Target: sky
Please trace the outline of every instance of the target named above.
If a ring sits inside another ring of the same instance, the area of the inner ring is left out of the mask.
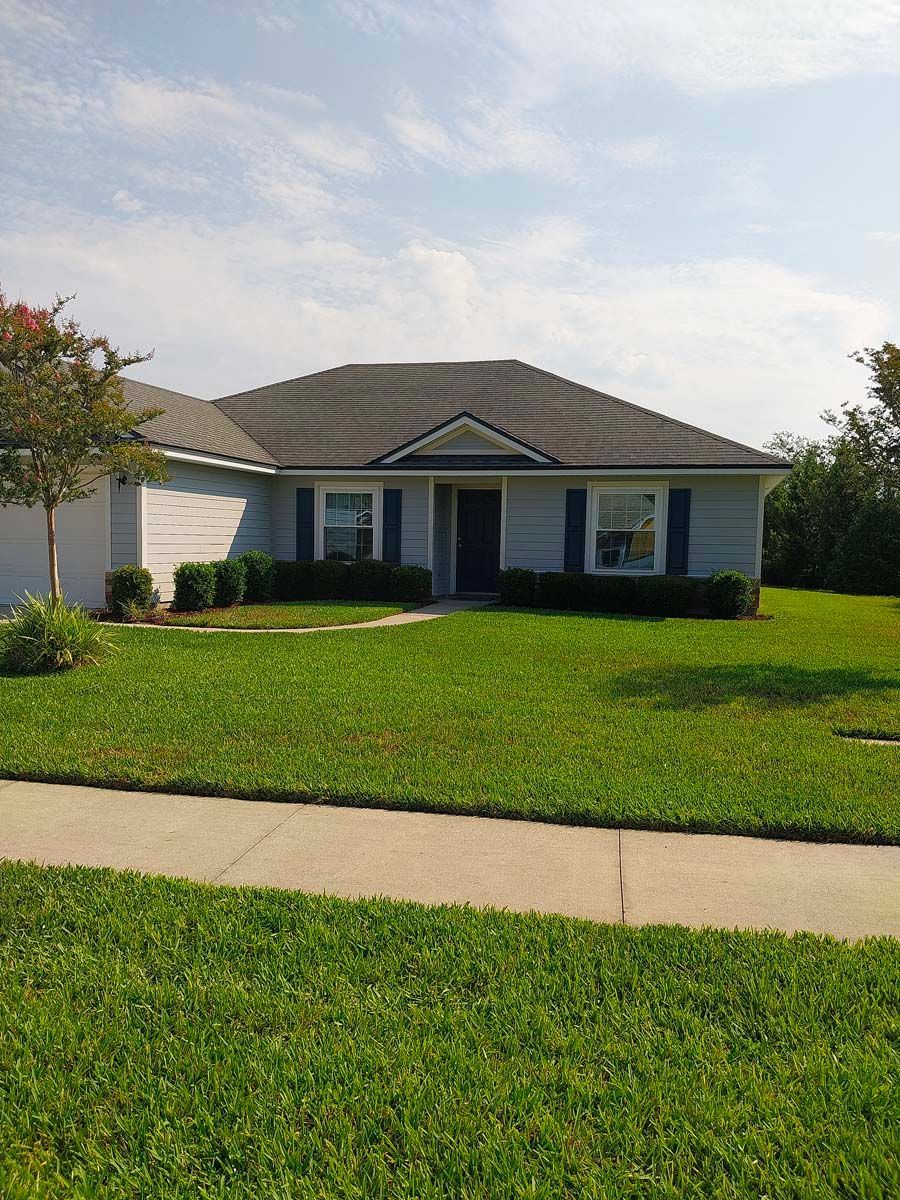
[[[73,315],[126,349],[155,350],[153,359],[129,374],[207,399],[348,362],[517,358],[756,446],[780,430],[821,436],[820,411],[864,399],[866,377],[849,352],[900,337],[900,170],[895,119],[900,107],[900,0],[463,0],[140,0],[81,1],[0,0],[0,288],[35,304],[74,292]]]

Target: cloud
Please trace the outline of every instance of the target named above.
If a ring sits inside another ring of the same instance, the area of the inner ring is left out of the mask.
[[[297,26],[296,20],[285,12],[271,11],[256,13],[255,21],[256,25],[261,31],[279,34],[287,34],[293,32]]]
[[[858,344],[877,344],[886,335],[886,315],[881,306],[765,260],[732,258],[616,267],[600,264],[587,253],[587,230],[569,219],[551,217],[465,246],[422,235],[388,255],[374,256],[348,238],[300,237],[286,227],[256,220],[225,224],[146,213],[92,217],[48,208],[0,241],[7,288],[39,301],[59,290],[78,292],[77,315],[124,345],[157,346],[156,360],[142,372],[151,381],[204,395],[220,394],[348,361],[520,357],[638,402],[756,444],[780,427],[814,434],[819,411],[859,392],[859,380],[843,355]]]
[[[895,243],[900,243],[900,232],[890,231],[873,231],[866,235],[867,239],[880,242]]]
[[[128,191],[124,189],[119,189],[112,196],[112,205],[118,212],[127,213],[137,213],[142,211],[145,206],[143,202]]]
[[[504,74],[507,101],[528,107],[575,90],[597,90],[616,77],[658,79],[692,95],[749,91],[806,84],[867,73],[900,73],[900,0],[849,3],[844,0],[808,0],[790,5],[778,0],[649,0],[636,4],[631,0],[561,0],[551,5],[542,0],[461,0],[452,7],[421,0],[345,0],[343,10],[358,24],[376,34],[388,29],[419,37],[447,38],[451,19],[453,35],[479,48],[481,55]]]
[[[505,169],[534,174],[551,174],[560,179],[570,179],[576,173],[576,150],[562,135],[545,124],[527,119],[515,110],[495,105],[485,100],[471,100],[465,104],[450,126],[427,112],[416,94],[406,87],[396,92],[391,109],[384,120],[397,142],[416,160],[424,160],[457,173],[472,175]]]

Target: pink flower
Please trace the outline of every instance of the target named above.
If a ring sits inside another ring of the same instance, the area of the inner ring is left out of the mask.
[[[9,331],[3,331],[2,337],[4,341],[11,341],[13,337],[12,333]]]

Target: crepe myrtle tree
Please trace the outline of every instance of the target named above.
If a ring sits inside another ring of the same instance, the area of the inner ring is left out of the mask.
[[[106,476],[128,477],[136,482],[167,480],[165,457],[133,434],[136,427],[163,411],[151,408],[129,409],[118,373],[151,357],[140,353],[123,354],[102,335],[84,333],[77,322],[61,315],[72,297],[57,297],[49,308],[35,308],[21,301],[10,302],[0,291],[0,505],[44,506],[46,517],[51,598],[58,602],[62,597],[57,558],[56,514],[60,505],[88,498],[96,492],[96,484]]]

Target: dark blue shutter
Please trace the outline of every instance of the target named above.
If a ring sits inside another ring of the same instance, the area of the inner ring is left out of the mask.
[[[314,488],[296,488],[296,561],[310,561],[314,559],[315,553],[314,530]]]
[[[668,508],[666,574],[685,575],[688,570],[688,561],[691,489],[687,488],[669,489]]]
[[[566,507],[564,553],[564,572],[583,572],[585,568],[585,553],[587,494],[587,489],[566,489]]]
[[[394,564],[399,564],[401,560],[401,529],[402,489],[384,489],[383,494],[382,555],[382,561]]]

